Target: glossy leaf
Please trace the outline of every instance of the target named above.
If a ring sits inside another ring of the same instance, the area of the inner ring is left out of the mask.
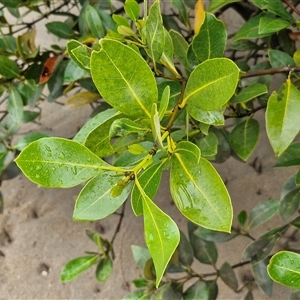
[[[0,75],[1,75],[6,78],[10,79],[11,78],[15,78],[19,77],[19,69],[16,63],[7,57],[3,55],[0,55],[0,64],[1,66],[0,71]]]
[[[280,18],[273,18],[265,16],[260,19],[258,32],[261,34],[268,33],[273,33],[278,32],[283,29],[291,25],[290,24],[290,23]]]
[[[94,51],[91,58],[91,74],[97,88],[104,99],[111,105],[127,115],[137,117],[150,117],[151,108],[153,103],[157,102],[157,88],[155,80],[151,70],[145,60],[136,52],[131,48],[116,41],[102,39],[101,44],[102,49],[98,52]],[[127,59],[124,61],[124,56]],[[130,71],[134,69],[134,72]]]
[[[127,198],[132,188],[132,182],[124,186],[120,194],[116,197],[112,197],[111,192],[112,188],[119,185],[120,177],[116,172],[109,171],[105,171],[100,174],[89,181],[81,191],[77,197],[73,214],[73,220],[89,221],[93,221],[103,219],[115,212],[124,202]]]
[[[199,32],[193,40],[192,44],[193,50],[196,56],[200,62],[213,58],[222,57],[224,53],[227,39],[227,32],[224,23],[216,18],[213,14],[206,13],[204,22],[201,27]]]
[[[238,282],[235,274],[232,268],[229,264],[228,262],[224,262],[221,267],[219,271],[220,276],[226,285],[228,285],[232,290],[237,291],[238,287]]]
[[[189,104],[188,108],[189,112],[192,117],[200,122],[211,125],[219,126],[224,125],[225,121],[224,116],[224,106],[219,109],[210,111],[207,111],[200,109],[196,106]]]
[[[271,144],[276,156],[280,156],[283,151],[285,151],[290,144],[298,133],[300,128],[300,120],[295,112],[300,111],[300,92],[291,82],[289,78],[279,92],[274,91],[271,95],[268,101],[267,109],[266,114],[266,126],[267,134]]]
[[[300,142],[296,142],[294,143],[289,145],[289,146],[280,156],[277,161],[275,165],[277,167],[282,167],[295,166],[300,165]]]
[[[173,199],[180,212],[188,219],[197,224],[206,228],[219,231],[230,232],[232,217],[232,208],[230,198],[223,182],[218,174],[211,164],[206,160],[201,158],[199,163],[195,157],[186,151],[178,151],[173,154],[171,167],[170,182],[170,188]],[[190,146],[190,151],[194,150]]]
[[[156,272],[156,287],[158,287],[160,283],[166,268],[171,258],[179,243],[180,239],[180,233],[178,228],[176,224],[172,219],[153,203],[151,199],[140,189],[140,191],[143,197],[143,204],[144,224],[145,238],[148,248],[153,260]]]
[[[261,224],[267,221],[271,218],[278,212],[279,206],[279,201],[277,200],[268,200],[258,204],[254,207],[250,213],[249,217],[248,226],[248,230],[252,229],[252,228]]]
[[[259,138],[259,123],[255,119],[249,118],[248,119],[244,121],[235,127],[232,131],[230,135],[229,141],[233,150],[237,153],[237,155],[245,161],[247,160],[254,150]]]
[[[267,93],[268,91],[267,87],[265,85],[258,83],[253,83],[242,90],[238,95],[233,97],[230,101],[230,102],[235,103],[243,103],[251,100],[259,96]]]
[[[239,70],[235,64],[231,60],[224,58],[214,58],[206,61],[199,65],[191,74],[187,83],[184,95],[182,106],[186,104],[191,105],[206,111],[219,109],[222,106],[228,101],[233,94],[237,85],[239,74]],[[222,93],[216,93],[217,90],[222,91]]]
[[[272,293],[273,283],[269,276],[268,277],[267,268],[268,258],[266,258],[266,259],[258,261],[252,261],[251,264],[252,272],[256,282],[259,287],[270,297],[271,297]]]
[[[53,188],[57,187],[64,188],[75,186],[86,181],[97,174],[101,171],[101,166],[107,165],[107,164],[85,147],[77,142],[61,138],[42,138],[32,143],[25,148],[17,158],[16,162],[18,166],[22,171],[31,181],[44,187],[49,187]]]
[[[160,9],[160,4],[158,0],[156,0],[150,9],[149,14],[147,18],[146,25],[146,33],[147,45],[149,49],[149,53],[151,58],[153,59],[154,67],[157,65],[154,63],[159,61],[163,53],[165,45],[164,27],[163,26],[161,14]]]
[[[73,29],[70,26],[63,22],[57,21],[53,21],[55,22],[50,22],[45,25],[48,31],[60,38],[65,39],[69,39],[73,37],[74,33]]]
[[[60,277],[61,281],[64,282],[70,281],[74,279],[83,272],[93,266],[97,261],[99,257],[98,255],[93,255],[89,256],[85,256],[76,258],[70,261],[66,264],[61,272]]]
[[[108,255],[106,258],[102,258],[98,264],[96,271],[96,277],[99,282],[105,282],[110,276],[112,272],[113,268],[113,264],[111,259]]]
[[[183,297],[184,300],[205,299],[209,299],[209,295],[208,288],[205,282],[199,280],[194,283],[184,292]]]
[[[288,251],[281,251],[273,255],[269,263],[268,268],[268,273],[272,280],[280,284],[294,288],[300,288],[300,255],[296,253]]]
[[[160,185],[162,174],[162,168],[164,164],[161,162],[152,165],[145,170],[139,177],[139,182],[141,186],[146,194],[150,199],[154,199],[155,196]],[[131,196],[131,203],[133,211],[137,216],[141,215],[143,212],[143,197],[136,185],[134,187]]]
[[[269,54],[269,58],[271,66],[274,68],[282,67],[287,66],[295,66],[295,63],[292,57],[286,53],[281,51],[277,50],[270,49],[268,52]]]

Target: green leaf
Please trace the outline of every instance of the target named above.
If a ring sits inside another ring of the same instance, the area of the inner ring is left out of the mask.
[[[41,138],[48,137],[50,137],[50,135],[46,133],[38,132],[33,132],[35,133],[30,133],[21,138],[15,143],[13,147],[18,150],[21,151],[28,145],[32,142],[37,140]]]
[[[68,262],[64,267],[61,272],[60,277],[61,281],[64,282],[70,281],[74,279],[83,272],[93,266],[97,261],[99,257],[98,254],[97,255],[85,256],[76,258]]]
[[[260,33],[258,34],[273,33],[278,32],[283,29],[289,26],[290,26],[290,22],[284,20],[279,18],[273,18],[265,16],[260,19],[258,32]]]
[[[74,32],[72,28],[67,24],[63,22],[57,21],[53,21],[55,22],[50,22],[45,25],[48,31],[60,38],[65,39],[70,39],[74,36]]]
[[[97,11],[93,6],[89,5],[87,5],[85,11],[85,19],[87,23],[87,25],[94,37],[99,38],[101,38],[105,36],[105,32],[104,27],[102,23],[102,21]]]
[[[139,289],[137,290],[136,290],[126,295],[123,299],[124,300],[138,300],[142,299],[145,300],[150,300],[150,297],[149,296],[145,296],[144,294],[146,291],[147,290]]]
[[[178,9],[179,16],[180,18],[187,27],[191,27],[189,25],[189,17],[188,12],[186,8],[185,4],[183,0],[171,0],[172,6]]]
[[[296,142],[292,144],[282,153],[282,154],[278,159],[275,165],[277,167],[282,167],[295,166],[300,165],[300,142]]]
[[[151,111],[151,126],[154,143],[158,145],[161,149],[165,149],[164,148],[162,141],[159,115],[157,109],[157,104],[155,103],[153,103]]]
[[[151,114],[151,108],[153,103],[157,102],[157,88],[154,76],[150,68],[144,59],[135,51],[131,48],[116,41],[102,39],[101,44],[102,49],[98,52],[94,51],[91,58],[91,74],[95,84],[100,93],[107,102],[120,111],[127,115],[135,117],[146,117],[150,118]]]
[[[12,119],[14,123],[19,124],[20,124],[23,118],[23,102],[20,93],[15,89],[10,89],[10,90],[7,103],[7,110],[11,116]]]
[[[167,85],[164,89],[162,94],[161,99],[159,106],[159,120],[161,121],[163,118],[166,111],[167,110],[170,98],[170,86]]]
[[[226,45],[227,39],[227,32],[224,23],[216,18],[213,14],[206,13],[204,22],[201,27],[199,32],[193,40],[192,44],[193,50],[196,56],[200,62],[210,59],[219,57],[223,57]]]
[[[222,106],[231,98],[236,88],[239,76],[239,69],[231,60],[224,58],[215,58],[206,61],[196,67],[191,74],[187,83],[181,107],[183,107],[186,103],[206,111],[219,109]],[[220,93],[216,93],[216,91],[223,91]]]
[[[64,72],[64,83],[69,83],[74,82],[82,78],[89,73],[72,60],[70,60],[67,65]]]
[[[267,86],[259,83],[254,83],[241,90],[238,95],[233,97],[230,101],[230,102],[235,103],[244,103],[253,99],[268,92],[268,90]]]
[[[124,202],[127,198],[132,188],[132,183],[130,183],[123,187],[123,186],[119,188],[123,188],[120,194],[116,197],[112,197],[111,192],[112,188],[119,185],[120,177],[115,175],[120,175],[120,173],[109,171],[104,171],[89,181],[81,191],[76,200],[73,216],[74,220],[88,221],[92,221],[96,220],[103,219],[115,212]]]
[[[143,269],[146,263],[151,257],[151,256],[148,249],[139,246],[133,245],[131,245],[131,250],[133,254],[134,259],[136,263],[140,269]]]
[[[239,40],[235,42],[232,42],[231,44],[231,48],[235,50],[244,51],[252,50],[256,50],[260,49],[260,48],[256,43],[249,40]],[[237,63],[238,65],[238,62]]]
[[[189,64],[187,60],[187,56],[188,44],[182,35],[176,31],[174,31],[173,29],[169,32],[173,42],[174,52],[174,54],[179,63],[186,68],[190,69],[189,68]]]
[[[237,215],[237,219],[239,223],[241,226],[241,227],[245,227],[244,226],[247,219],[247,212],[244,210],[243,210]]]
[[[124,9],[126,13],[130,18],[131,20],[135,22],[136,21],[139,19],[139,7],[138,3],[134,0],[126,0],[124,7]]]
[[[213,132],[209,132],[208,135],[200,139],[197,144],[199,147],[201,151],[202,156],[207,158],[215,156],[217,153],[218,140],[216,136]]]
[[[90,57],[91,55],[87,46],[82,44],[79,42],[75,40],[71,40],[67,42],[67,50],[69,55],[76,64],[83,69],[89,72],[90,70]]]
[[[216,110],[208,111],[207,111],[200,109],[196,106],[189,104],[188,109],[191,116],[199,122],[211,125],[219,126],[224,125],[225,120],[224,117],[224,111],[225,107],[222,107]]]
[[[160,283],[166,268],[171,258],[179,243],[180,239],[180,233],[178,228],[176,224],[172,219],[153,203],[149,197],[140,188],[140,191],[143,196],[144,229],[145,233],[145,238],[148,248],[153,260],[156,272],[156,287],[158,287]]]
[[[19,70],[18,66],[15,61],[10,60],[9,58],[3,55],[0,55],[0,64],[1,66],[0,71],[0,75],[1,75],[6,78],[10,79],[19,77]]]
[[[162,174],[162,168],[164,164],[163,162],[158,162],[160,163],[154,164],[152,165],[145,170],[139,177],[139,182],[141,186],[146,194],[150,199],[154,199],[155,196],[160,185]],[[133,211],[137,216],[141,215],[143,212],[143,196],[140,192],[136,185],[135,185],[132,192],[131,197],[131,203]]]
[[[300,128],[300,119],[295,112],[300,111],[300,92],[291,82],[288,78],[286,82],[283,86],[278,92],[274,91],[271,95],[268,101],[267,109],[266,114],[266,126],[267,134],[271,144],[276,156],[279,156],[290,144],[298,133]]]
[[[228,285],[233,291],[237,291],[238,287],[238,282],[235,274],[232,268],[228,262],[224,262],[221,267],[219,271],[220,276],[226,285]]]
[[[273,283],[268,275],[267,270],[267,264],[269,259],[267,257],[266,259],[258,261],[251,261],[251,266],[253,275],[256,282],[261,289],[271,298],[272,292]]]
[[[137,133],[144,134],[151,129],[147,128],[143,128],[141,124],[133,121],[127,118],[117,118],[112,124],[109,130],[109,138],[111,139],[114,137],[118,136],[123,137],[130,134],[131,133]]]
[[[202,227],[198,227],[195,231],[194,233],[202,239],[207,241],[216,242],[223,242],[228,241],[232,239],[238,235],[238,231],[237,233],[233,228],[231,232],[232,233],[227,233],[210,230]]]
[[[194,258],[194,252],[192,246],[185,235],[181,230],[180,233],[180,242],[177,249],[178,249],[178,255],[179,261],[182,265],[187,266],[191,266],[193,262]]]
[[[188,230],[190,243],[193,249],[194,255],[195,258],[200,262],[204,264],[214,265],[217,261],[218,255],[217,249],[214,243],[210,241],[206,241],[202,239],[194,233],[194,230],[198,227],[190,222],[188,224]]]
[[[97,266],[96,273],[96,277],[99,282],[105,282],[110,276],[112,272],[113,268],[113,264],[111,259],[108,255],[106,258],[101,259]]]
[[[277,200],[267,200],[256,205],[252,210],[249,217],[248,230],[252,229],[252,228],[261,224],[267,221],[271,218],[278,212],[279,206],[279,201]]]
[[[197,224],[206,228],[219,231],[230,232],[232,219],[232,208],[230,198],[225,186],[219,175],[211,164],[206,160],[201,157],[200,162],[192,155],[185,151],[178,151],[173,154],[171,167],[170,182],[170,188],[173,199],[180,212],[188,219]]]
[[[300,288],[300,255],[296,253],[288,251],[281,251],[272,256],[272,257],[267,268],[268,273],[272,280],[280,284],[294,288]]]
[[[268,49],[270,63],[273,68],[275,68],[287,66],[295,66],[295,63],[292,57],[286,53],[278,50],[274,50],[270,49],[269,51]]]
[[[249,118],[235,127],[234,128],[231,133],[229,139],[230,144],[232,148],[237,154],[241,158],[245,161],[247,160],[254,150],[258,140],[259,136],[259,123],[255,119]]]
[[[292,216],[297,210],[299,206],[300,198],[300,188],[295,188],[285,195],[280,200],[279,211],[280,217],[284,220],[285,220]]]
[[[160,4],[158,0],[156,0],[152,6],[151,7],[147,19],[145,28],[146,32],[146,37],[148,49],[149,49],[148,52],[150,56],[153,60],[154,66],[155,69],[157,65],[154,63],[159,61],[163,53],[165,45],[164,26],[163,28],[162,18],[160,10]]]
[[[270,33],[259,33],[259,29],[260,19],[265,16],[267,15],[263,13],[249,19],[237,32],[234,36],[232,40],[232,42],[235,42],[242,39],[252,39],[261,38],[270,35]]]
[[[184,300],[205,299],[209,299],[209,295],[208,288],[205,282],[203,281],[198,280],[194,283],[184,292],[183,297]]]
[[[65,188],[75,186],[86,181],[101,171],[101,166],[108,165],[85,147],[77,142],[61,138],[42,138],[28,145],[15,160],[18,166],[22,171],[31,181],[44,187],[56,187]]]
[[[238,2],[241,0],[211,0],[209,7],[207,9],[208,12],[212,12],[217,10],[222,7],[228,4],[236,2]]]

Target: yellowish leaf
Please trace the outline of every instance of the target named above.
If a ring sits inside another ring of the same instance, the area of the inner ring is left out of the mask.
[[[195,5],[195,13],[194,30],[194,35],[196,36],[199,32],[202,25],[205,19],[205,11],[204,6],[202,0],[198,0]]]
[[[100,98],[99,94],[86,91],[85,92],[81,92],[76,94],[72,96],[67,100],[66,105],[76,108],[76,107],[80,107],[91,103],[96,101]]]

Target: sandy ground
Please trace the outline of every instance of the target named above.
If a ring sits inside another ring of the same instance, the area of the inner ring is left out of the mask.
[[[86,272],[72,282],[64,284],[59,280],[60,272],[63,265],[71,259],[83,255],[85,250],[96,251],[96,246],[85,236],[85,230],[89,229],[100,233],[105,237],[111,237],[119,220],[115,215],[107,219],[92,223],[77,223],[72,220],[74,200],[81,187],[64,190],[41,188],[28,181],[22,174],[14,179],[3,182],[1,188],[4,198],[4,210],[0,217],[0,299],[121,299],[134,288],[130,282],[136,277],[141,275],[134,262],[130,248],[131,244],[144,246],[142,217],[137,218],[133,215],[129,202],[126,206],[124,222],[115,242],[116,257],[113,274],[105,284],[100,284],[95,278],[93,269]],[[243,209],[250,211],[258,202],[270,199],[278,199],[283,182],[293,173],[294,169],[279,170],[272,168],[275,162],[273,153],[267,140],[263,129],[256,152],[251,157],[247,163],[243,163],[231,158],[223,164],[216,166],[226,183],[232,198],[235,216]],[[89,116],[91,112],[90,106],[71,110],[56,104],[43,103],[42,127],[37,130],[47,132],[55,136],[72,137]],[[231,264],[239,262],[244,248],[250,241],[245,238],[239,238],[233,241],[218,245],[219,252],[218,267],[226,260]],[[173,205],[168,188],[168,178],[166,173],[163,185],[157,196],[157,204],[175,219],[183,230],[186,231],[186,222]],[[236,295],[219,280],[219,294],[218,299],[243,299],[246,293],[246,289]],[[272,299],[287,299],[289,295],[289,289],[275,284]],[[279,217],[268,223],[264,227],[260,227],[252,234],[257,237],[266,230],[272,228],[272,224],[279,225]],[[236,271],[241,287],[243,278],[249,274],[249,266],[245,266]],[[256,299],[269,299],[256,287],[254,291]],[[256,162],[262,166],[262,174],[257,173],[252,164],[257,156]],[[197,263],[195,267],[199,272],[211,271],[208,267]],[[33,129],[34,125],[24,128],[24,132]],[[47,46],[47,41],[43,41],[43,46]],[[44,35],[39,32],[40,38]],[[259,119],[263,119],[261,113]]]

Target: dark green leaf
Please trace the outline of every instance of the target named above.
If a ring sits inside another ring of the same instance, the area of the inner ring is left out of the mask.
[[[230,101],[230,102],[235,103],[241,103],[249,101],[259,96],[267,93],[268,91],[267,87],[265,85],[258,83],[253,83],[242,90],[238,95],[233,97]]]
[[[213,14],[206,13],[204,22],[201,27],[199,32],[194,38],[192,44],[193,50],[196,56],[200,62],[213,58],[222,57],[224,53],[227,39],[227,32],[224,23],[216,18]]]
[[[279,211],[280,217],[284,220],[285,220],[292,216],[297,210],[299,206],[300,198],[300,188],[297,188],[292,190],[283,197],[280,200]]]
[[[99,282],[104,282],[108,279],[112,272],[113,268],[113,264],[111,259],[108,255],[106,258],[102,258],[98,264],[97,266],[96,273],[96,277]]]
[[[22,151],[26,146],[32,142],[41,138],[47,137],[51,136],[49,134],[40,132],[36,132],[28,134],[21,138],[14,144],[14,148],[20,151]]]
[[[93,6],[89,5],[87,5],[85,11],[85,18],[88,27],[92,33],[94,37],[99,38],[103,38],[105,34],[104,28],[100,17],[97,11]]]
[[[18,166],[27,177],[35,183],[45,187],[59,187],[64,188],[74,186],[86,181],[101,171],[101,166],[108,165],[84,146],[76,142],[61,138],[43,138],[33,142],[25,148],[17,158],[16,162]]]
[[[271,218],[278,212],[279,206],[279,201],[277,200],[267,200],[256,205],[252,210],[249,217],[248,230],[252,229],[252,228],[261,224],[267,221]]]
[[[218,242],[223,242],[228,241],[237,236],[237,232],[236,231],[232,229],[231,233],[218,232],[201,227],[199,227],[195,230],[195,234],[201,238],[207,241]]]
[[[14,123],[19,124],[20,124],[23,118],[23,102],[20,93],[15,89],[11,89],[9,93],[7,104],[7,109]]]
[[[65,282],[70,281],[74,279],[83,272],[93,266],[97,261],[99,256],[98,255],[94,255],[92,256],[85,256],[76,258],[70,261],[66,264],[61,272],[60,279],[61,277],[61,281]]]
[[[277,167],[284,167],[300,165],[300,142],[296,142],[292,144],[280,155],[275,165]]]
[[[245,223],[247,219],[247,212],[244,210],[242,210],[237,216],[238,221],[242,228],[243,226],[244,228]]]
[[[271,49],[267,52],[269,53],[269,57],[270,63],[273,68],[277,68],[287,66],[295,66],[295,63],[292,57],[286,53],[278,50],[275,50]]]
[[[192,300],[199,299],[204,300],[209,299],[209,295],[208,288],[205,282],[200,280],[198,281],[197,281],[193,284],[184,292],[183,297],[184,300]]]
[[[179,63],[185,67],[185,68],[189,68],[189,65],[187,61],[187,54],[188,44],[182,35],[177,32],[178,31],[170,30],[170,32],[169,32],[173,42],[174,50],[174,54]]]
[[[191,266],[193,262],[194,252],[192,247],[188,240],[183,232],[180,231],[180,242],[178,246],[179,262],[185,266]]]
[[[60,38],[65,39],[69,39],[73,37],[74,36],[74,32],[72,28],[70,26],[63,22],[57,21],[52,22],[48,23],[45,25],[48,31]]]
[[[179,15],[180,18],[187,27],[189,27],[189,17],[185,4],[183,0],[171,0],[172,5],[177,9],[178,9]]]
[[[259,136],[259,123],[255,119],[249,118],[248,119],[236,126],[232,131],[230,135],[229,141],[233,149],[237,154],[237,155],[245,161],[246,161],[254,150],[258,140]]]
[[[212,12],[217,10],[222,7],[228,4],[236,2],[239,2],[239,0],[211,0],[210,4],[207,10],[208,12]]]
[[[15,78],[19,77],[19,70],[18,66],[15,62],[11,60],[7,57],[3,55],[0,55],[0,63],[1,67],[0,70],[0,74],[4,77],[9,79],[11,78]]]
[[[228,262],[224,262],[221,267],[219,271],[220,276],[225,283],[232,289],[235,291],[237,291],[238,287],[238,282],[235,274],[232,268],[229,264]]]
[[[269,259],[267,257],[266,259],[258,261],[251,261],[251,264],[252,272],[256,282],[261,289],[270,297],[271,297],[272,293],[272,289],[273,285],[272,281],[268,275],[267,270],[267,264]]]

